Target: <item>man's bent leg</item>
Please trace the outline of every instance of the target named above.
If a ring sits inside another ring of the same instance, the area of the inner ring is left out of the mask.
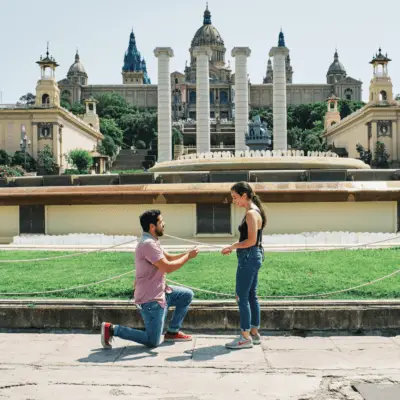
[[[171,286],[173,292],[167,295],[168,307],[174,306],[175,308],[172,318],[170,322],[167,334],[165,336],[165,340],[180,340],[184,341],[192,339],[190,335],[186,335],[179,332],[190,305],[193,299],[194,295],[192,290],[185,288],[181,287]]]
[[[164,316],[166,312],[166,308],[161,307],[158,302],[150,302],[139,306],[141,307],[140,312],[144,322],[145,327],[145,331],[130,328],[118,325],[114,325],[114,336],[119,337],[126,340],[130,340],[150,347],[157,347],[160,343],[161,336],[164,324]]]

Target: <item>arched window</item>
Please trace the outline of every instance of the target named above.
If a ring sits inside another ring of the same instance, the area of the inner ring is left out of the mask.
[[[333,121],[331,122],[331,126],[335,125],[336,123],[337,122]]]
[[[220,104],[228,104],[228,93],[225,91],[221,91],[220,94]]]
[[[344,92],[346,100],[352,100],[353,90],[349,88],[346,88]]]
[[[48,94],[43,94],[42,99],[42,105],[49,105],[50,103],[50,98]]]
[[[380,93],[380,101],[386,101],[387,99],[387,95],[386,91],[382,90]]]

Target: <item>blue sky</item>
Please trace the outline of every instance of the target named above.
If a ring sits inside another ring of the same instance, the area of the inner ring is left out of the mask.
[[[0,28],[1,38],[0,88],[3,103],[12,103],[28,91],[34,91],[39,75],[39,68],[35,63],[46,50],[46,42],[50,40],[50,51],[60,65],[57,71],[57,80],[63,79],[74,60],[75,51],[78,46],[82,62],[89,76],[89,84],[120,84],[124,53],[128,45],[130,30],[134,29],[139,50],[145,58],[152,83],[157,83],[157,63],[152,50],[158,46],[173,47],[175,56],[171,61],[171,70],[183,70],[193,36],[202,23],[205,1],[193,0],[149,0],[145,1],[131,0],[77,0],[42,2],[30,0],[1,0]],[[382,3],[357,0],[337,0],[329,2],[320,0],[284,1],[246,0],[209,0],[213,25],[219,30],[227,49],[227,59],[235,66],[230,54],[234,46],[248,46],[253,51],[249,60],[249,74],[252,83],[261,83],[265,72],[270,48],[276,44],[281,25],[290,51],[294,75],[294,83],[324,83],[336,47],[349,76],[363,81],[363,99],[367,99],[372,70],[369,62],[380,45],[392,60],[389,66],[389,73],[393,81],[395,94],[400,90],[400,25],[396,16],[400,14],[400,1],[388,0]]]

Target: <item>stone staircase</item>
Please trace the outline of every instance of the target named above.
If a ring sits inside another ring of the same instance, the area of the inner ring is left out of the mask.
[[[112,171],[119,170],[128,170],[143,169],[143,162],[145,161],[148,151],[149,150],[138,150],[134,151],[129,149],[125,149],[120,151],[120,152],[112,167]]]

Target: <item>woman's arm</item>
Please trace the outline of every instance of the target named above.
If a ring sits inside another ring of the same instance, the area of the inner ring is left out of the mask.
[[[230,246],[226,247],[222,250],[222,254],[229,254],[235,249],[241,249],[248,248],[254,246],[257,242],[257,211],[253,210],[249,210],[246,215],[246,221],[248,228],[248,238],[243,241],[239,242],[239,241],[234,243]]]

